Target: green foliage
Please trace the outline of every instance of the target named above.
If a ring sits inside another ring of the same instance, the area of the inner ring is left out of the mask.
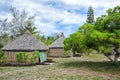
[[[16,58],[18,63],[21,63],[22,61],[22,56],[23,58],[22,53],[23,52],[20,52],[16,54]]]
[[[4,55],[3,51],[0,50],[0,60],[1,58],[1,57],[5,56]]]
[[[25,10],[21,11],[17,10],[15,7],[11,7],[10,11],[11,11],[12,18],[9,22],[8,19],[4,19],[0,21],[0,30],[1,28],[0,33],[0,43],[1,41],[3,45],[4,44],[10,40],[14,39],[20,35],[24,34],[26,30],[28,30],[32,33],[30,34],[38,35],[39,33],[39,32],[35,26],[34,25],[34,17],[36,16],[28,16],[28,15]]]
[[[114,32],[114,30],[116,30],[120,29],[119,25],[120,23],[120,14],[119,16],[120,12],[120,6],[117,6],[112,9],[108,9],[107,12],[108,15],[103,15],[100,17],[98,17],[95,23],[96,29],[100,31],[101,31],[105,30],[110,32]]]
[[[90,37],[91,34],[94,30],[94,26],[88,23],[86,23],[80,27],[77,32],[70,35],[70,37],[65,39],[64,42],[64,49],[65,51],[72,50],[73,53],[77,52],[78,53],[84,53],[84,52],[88,54],[89,54],[89,53],[91,49],[88,48],[94,45],[94,42],[93,41]]]
[[[106,54],[107,55],[111,55],[112,50],[111,49],[111,48],[104,46],[98,46],[98,50],[101,52]]]
[[[28,53],[24,52],[23,55],[23,60],[25,60],[25,62],[28,58]]]
[[[64,51],[63,55],[64,53],[64,57],[69,57],[70,56],[69,52],[71,51]]]
[[[20,63],[25,62],[28,58],[28,53],[24,52],[18,52],[16,55],[17,62]]]
[[[0,50],[3,46],[3,45],[0,41]]]
[[[99,30],[97,31],[102,31],[103,29],[104,24],[103,23],[104,21],[103,20],[108,16],[106,15],[102,15],[96,19],[95,24],[95,29]]]
[[[70,37],[65,39],[64,42],[64,50],[67,51],[72,49],[73,52],[80,52],[80,49],[85,46],[80,46],[84,44],[83,38],[84,40],[84,35],[78,32],[75,33],[71,34]]]
[[[3,63],[7,57],[6,56],[2,56],[4,57],[1,57],[0,62],[1,63]]]
[[[45,43],[46,45],[50,45],[51,43],[55,41],[56,37],[55,39],[53,36],[44,37],[44,35],[41,39],[41,41]]]
[[[34,53],[34,57],[35,59],[39,57],[39,51],[35,51]]]
[[[39,34],[39,30],[38,32],[37,29],[34,25],[34,17],[36,16],[28,16],[28,15],[24,9],[22,12],[21,12],[14,7],[11,7],[12,19],[9,23],[11,24],[7,27],[10,27],[11,29],[10,30],[13,37],[16,37],[25,33],[26,30],[29,30],[31,34],[37,34],[35,35]]]
[[[94,29],[94,25],[93,25],[89,23],[87,23],[83,24],[80,28],[79,26],[78,32],[82,33],[87,35],[87,34],[92,32]]]
[[[0,50],[0,63],[3,63],[7,57],[5,56],[4,55],[3,51]]]
[[[120,6],[116,6],[118,7],[114,7],[113,9],[109,9],[107,13],[109,15],[103,15],[100,17],[98,17],[95,23],[96,24],[91,25],[91,24],[86,23],[81,26],[80,27],[77,32],[76,32],[72,34],[71,34],[69,38],[65,39],[64,43],[65,47],[64,46],[65,51],[72,49],[73,52],[81,52],[81,51],[85,53],[90,51],[88,50],[90,49],[94,49],[98,51],[98,52],[102,52],[105,55],[110,55],[112,53],[112,49],[113,47],[117,49],[114,49],[115,52],[119,55],[120,55],[120,52],[118,50],[120,47]],[[110,57],[107,56],[109,60],[110,59],[112,61],[110,58]]]
[[[39,39],[40,40],[45,43],[45,44],[49,46],[49,45],[55,41],[55,40],[59,38],[60,34],[56,33],[55,33],[50,36],[44,37],[46,36],[39,37],[38,35]]]
[[[30,59],[32,64],[33,63],[34,63],[37,58],[39,58],[39,51],[35,51],[32,57]]]
[[[103,80],[103,78],[98,76],[97,76],[92,79],[94,80]]]
[[[34,63],[35,60],[32,56],[30,59],[31,63]]]
[[[0,33],[0,49],[8,42],[11,40],[10,35],[9,37],[8,33],[4,32],[4,30],[1,30],[5,33]],[[4,27],[4,26],[3,25],[3,27]]]

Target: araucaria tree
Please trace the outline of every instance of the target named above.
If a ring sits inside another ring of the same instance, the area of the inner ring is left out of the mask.
[[[65,39],[64,43],[65,47],[64,46],[65,51],[73,50],[71,51],[75,52],[79,52],[78,53],[82,51],[83,52],[90,51],[88,50],[93,49],[97,51],[99,52],[97,53],[102,53],[104,55],[112,62],[116,64],[118,64],[118,59],[120,56],[120,6],[117,6],[112,9],[107,10],[107,15],[102,15],[102,16],[97,18],[95,24],[92,24],[86,23],[80,27],[76,33],[71,34],[69,38]],[[115,57],[113,58],[109,57],[112,55]]]
[[[94,11],[92,7],[93,6],[89,6],[87,14],[87,18],[86,22],[92,24],[94,23]]]

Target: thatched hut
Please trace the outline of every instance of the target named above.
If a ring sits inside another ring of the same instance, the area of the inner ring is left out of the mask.
[[[8,58],[5,59],[5,63],[16,63],[17,62],[16,58],[16,54],[19,52],[27,52],[28,54],[28,58],[25,63],[30,63],[31,62],[30,58],[34,55],[34,51],[38,51],[44,53],[46,53],[48,49],[48,47],[43,43],[38,40],[28,31],[26,31],[25,34],[24,34],[16,39],[10,43],[9,43],[2,48],[3,52],[4,50],[4,55]],[[40,58],[36,59],[35,63],[36,63],[40,61]]]
[[[63,57],[64,55],[64,48],[63,50],[64,45],[63,42],[65,38],[63,32],[60,37],[52,43],[49,47],[49,56],[58,57]]]

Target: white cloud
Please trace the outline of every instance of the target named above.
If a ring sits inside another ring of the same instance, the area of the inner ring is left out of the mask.
[[[5,2],[6,2],[10,5],[15,6],[17,9],[21,10],[25,9],[29,15],[36,15],[35,24],[38,29],[43,32],[45,32],[44,34],[48,35],[49,34],[56,32],[64,32],[67,36],[71,33],[79,27],[77,26],[73,26],[73,24],[81,26],[79,25],[83,24],[86,20],[86,16],[88,15],[79,12],[75,12],[74,10],[81,10],[83,8],[84,13],[87,13],[87,10],[89,5],[93,6],[95,13],[95,18],[105,13],[108,8],[112,8],[117,5],[120,5],[120,0],[11,0],[5,0],[4,2],[0,1],[0,5],[1,4],[5,6]],[[10,19],[11,15],[8,13],[2,12],[0,14],[0,18],[9,17]],[[46,4],[49,2],[54,2],[60,7],[56,7],[56,5],[52,4]],[[60,22],[57,27],[56,24],[57,23],[54,23],[58,21],[60,21]],[[58,27],[60,25],[64,25],[60,27],[63,29],[58,29]],[[68,12],[68,10],[71,10],[71,12]],[[74,30],[72,29],[75,28]],[[69,26],[66,26],[67,25]]]
[[[0,20],[8,19],[9,22],[12,18],[12,17],[10,13],[1,12],[0,15]]]

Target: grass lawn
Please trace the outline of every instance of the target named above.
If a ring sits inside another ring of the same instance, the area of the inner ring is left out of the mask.
[[[0,67],[0,80],[120,80],[120,66],[118,66],[114,65],[107,60],[107,58],[100,54],[91,54],[88,56],[77,57],[67,58],[53,58],[53,60],[57,63],[50,65],[44,65],[26,66],[21,66],[11,67],[13,66]]]

